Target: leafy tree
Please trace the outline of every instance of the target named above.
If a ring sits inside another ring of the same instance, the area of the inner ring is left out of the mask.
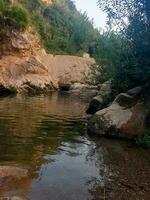
[[[115,70],[115,68],[118,64],[119,60],[118,59],[120,56],[120,52],[122,48],[122,44],[121,37],[117,35],[112,32],[104,32],[103,34],[99,34],[99,36],[98,38],[93,45],[93,46],[90,47],[89,52],[95,59],[96,60],[99,67],[96,67],[94,78],[95,78],[96,83],[104,82],[108,80],[113,78]]]
[[[116,26],[119,30],[118,34],[123,38],[122,44],[126,47],[121,50],[118,64],[115,68],[115,74],[113,78],[113,84],[114,88],[120,91],[139,85],[143,85],[147,84],[150,85],[150,53],[149,55],[150,49],[150,5],[149,0],[110,0],[106,1],[102,0],[99,0],[99,4],[103,10],[107,12],[108,16],[108,20],[116,30]]]
[[[92,22],[90,22],[86,14],[82,14],[76,10],[76,8],[72,1],[55,1],[53,5],[45,9],[43,14],[44,16],[51,28],[50,31],[50,37],[47,42],[48,46],[48,49],[55,51],[58,53],[63,52],[69,54],[80,54],[83,52],[87,52],[90,44],[95,36],[96,31],[93,27],[93,26]]]
[[[28,10],[30,15],[31,21],[37,31],[41,37],[41,40],[48,52],[56,54],[65,54],[80,55],[84,52],[88,52],[90,46],[93,42],[97,36],[98,30],[94,29],[93,24],[88,18],[86,14],[82,14],[77,10],[75,5],[73,1],[69,0],[54,0],[52,5],[46,7],[42,4],[40,0],[19,0],[20,3]],[[34,7],[34,13],[31,13],[31,11]]]

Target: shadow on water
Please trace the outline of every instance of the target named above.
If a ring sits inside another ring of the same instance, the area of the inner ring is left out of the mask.
[[[61,93],[53,93],[48,96],[36,96],[32,97],[26,96],[18,96],[14,97],[0,98],[0,197],[17,197],[21,199],[42,200],[90,200],[113,199],[147,199],[150,195],[150,172],[149,168],[150,164],[150,158],[147,150],[141,149],[127,144],[126,142],[101,138],[91,138],[86,135],[86,123],[85,114],[86,104],[84,99],[80,99],[73,95]]]

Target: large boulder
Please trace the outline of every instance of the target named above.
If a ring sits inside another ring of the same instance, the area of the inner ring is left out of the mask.
[[[123,93],[117,96],[113,103],[108,107],[97,112],[91,117],[89,121],[88,128],[89,133],[95,133],[100,135],[109,136],[113,136],[125,138],[130,138],[128,139],[134,138],[140,136],[142,136],[146,127],[145,122],[146,117],[147,113],[147,109],[146,109],[145,105],[140,98],[135,98],[135,95],[132,96],[128,94],[129,92],[125,93]]]
[[[77,83],[86,84],[90,82],[91,67],[94,63],[95,65],[95,60],[91,58],[85,58],[76,56],[62,55],[55,55],[57,56],[53,56],[50,60],[49,58],[48,63],[44,63],[48,65],[49,72],[52,77],[53,80],[57,80],[60,85],[66,85],[70,84],[71,85],[75,83]]]
[[[46,91],[51,90],[55,87],[53,83],[52,78],[48,72],[48,68],[44,65],[38,56],[36,56],[30,55],[32,56],[21,58],[23,57],[9,56],[4,56],[0,61],[0,67],[1,71],[0,76],[0,82],[1,88],[4,90],[0,90],[1,94],[5,92],[5,91],[16,92],[25,92],[34,93]]]
[[[97,95],[98,96],[96,96],[92,99],[86,112],[88,113],[86,114],[93,114],[99,110],[103,108],[107,105],[111,92],[111,81],[108,81],[104,83],[100,86],[100,89]]]

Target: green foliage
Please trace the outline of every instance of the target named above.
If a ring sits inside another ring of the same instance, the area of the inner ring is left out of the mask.
[[[94,76],[96,83],[102,83],[114,77],[115,68],[118,64],[119,60],[120,52],[122,48],[122,44],[121,37],[117,35],[116,35],[112,32],[106,32],[102,34],[101,34],[95,42],[95,44],[91,47],[90,48],[89,52],[95,59],[96,60],[99,67],[93,68],[95,70],[95,74]]]
[[[49,35],[48,39],[46,43],[47,45],[47,49],[54,52],[55,53],[60,53],[64,52],[66,54],[81,54],[88,51],[88,48],[94,39],[96,30],[94,30],[92,22],[91,23],[86,15],[87,14],[82,14],[77,11],[75,7],[76,6],[71,6],[71,10],[70,7],[70,3],[69,5],[64,1],[56,1],[53,5],[49,7],[44,10],[44,16],[46,19],[48,24],[51,28],[49,30]]]
[[[100,5],[103,10],[108,13],[108,20],[111,24],[110,28],[114,27],[120,31],[116,33],[122,38],[122,47],[120,50],[120,54],[118,54],[118,61],[115,65],[114,73],[112,77],[112,83],[113,89],[117,92],[126,91],[126,90],[139,85],[145,85],[145,84],[150,86],[150,27],[150,5],[149,0],[128,0],[130,1],[122,0],[108,0],[107,2],[104,0],[99,0]]]
[[[11,6],[11,8],[10,6],[6,12],[5,11],[6,22],[8,25],[13,27],[17,29],[25,29],[27,27],[28,23],[28,19],[26,11],[20,7],[15,6]]]
[[[41,38],[41,41],[43,45],[49,53],[58,54],[62,54],[81,55],[85,52],[89,52],[89,48],[98,37],[99,34],[97,30],[93,27],[93,23],[89,19],[85,13],[83,14],[77,11],[76,7],[73,1],[69,0],[54,0],[52,5],[47,6],[40,0],[18,0],[18,4],[15,6],[11,5],[8,0],[0,0],[0,25],[2,29],[7,28],[23,29],[26,28],[29,22],[28,15],[30,19],[30,25],[32,25],[39,34]]]
[[[11,29],[9,28],[14,29],[25,29],[28,25],[29,21],[27,13],[23,8],[18,6],[14,6],[7,2],[8,1],[0,0],[0,28],[3,29]]]
[[[150,83],[150,52],[149,54],[150,50],[150,4],[148,0],[134,0],[135,3],[133,7],[134,11],[134,14],[129,16],[129,21],[130,23],[126,31],[126,36],[131,42],[134,54],[137,64],[137,69],[139,72],[139,76],[137,80],[137,81],[141,83],[141,84]]]
[[[139,138],[136,140],[136,144],[138,144],[138,145],[143,147],[148,148],[150,147],[150,130],[146,130],[143,137]]]
[[[11,86],[9,89],[9,91],[13,94],[17,94],[18,92],[16,87]]]
[[[39,1],[31,0],[22,0],[18,1],[30,12],[30,17],[33,25],[41,37],[41,41],[48,52],[56,54],[65,54],[80,55],[84,52],[88,52],[90,46],[97,37],[98,31],[94,29],[93,24],[88,18],[86,14],[81,14],[76,8],[75,4],[70,0],[54,0],[53,4],[47,7]],[[34,12],[31,12],[34,8]]]
[[[1,15],[4,9],[4,4],[3,0],[0,0],[0,11]]]

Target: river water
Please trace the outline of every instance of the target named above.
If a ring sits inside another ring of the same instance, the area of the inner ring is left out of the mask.
[[[97,137],[89,137],[86,133],[86,125],[87,123],[85,113],[87,102],[82,97],[81,99],[76,96],[63,93],[53,93],[48,96],[33,96],[35,97],[26,96],[6,97],[0,99],[0,199],[15,200],[23,200],[27,199],[34,200],[104,200],[108,199],[121,200],[150,200],[150,161],[149,150],[139,148],[128,142]]]

